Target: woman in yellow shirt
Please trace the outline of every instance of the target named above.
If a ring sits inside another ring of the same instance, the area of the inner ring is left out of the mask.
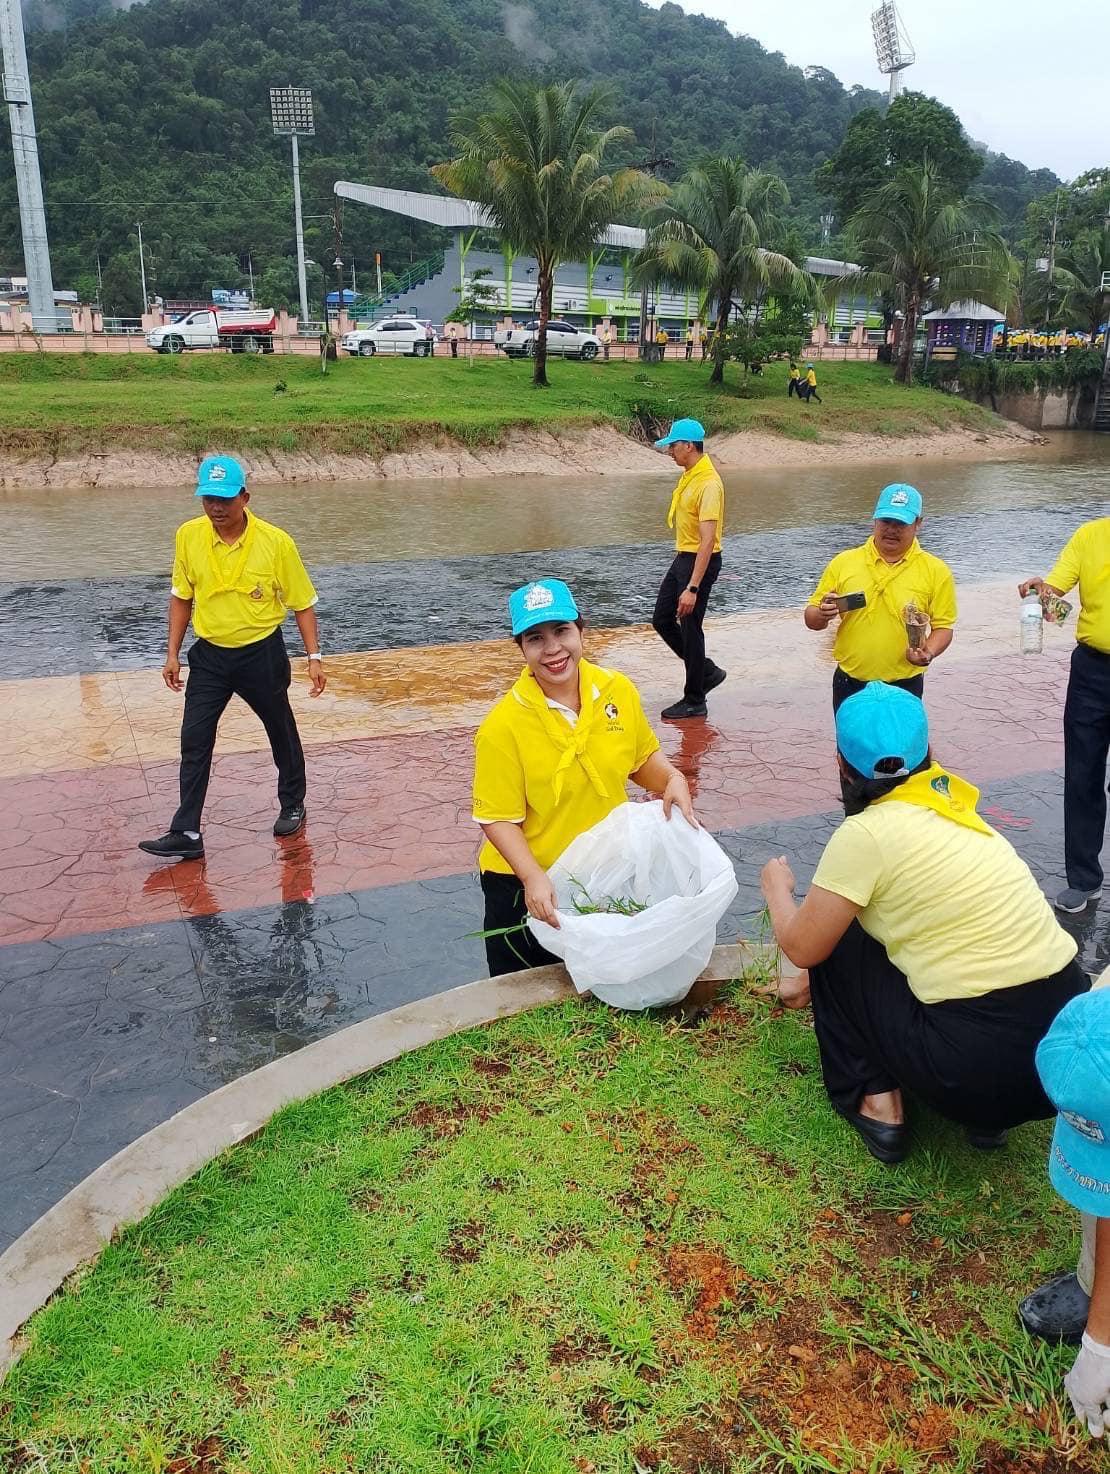
[[[1054,1113],[1037,1076],[1034,1051],[1060,1009],[1090,984],[1076,961],[1076,941],[1061,929],[1027,866],[1005,839],[977,815],[978,790],[931,760],[926,711],[919,699],[898,688],[874,681],[842,703],[835,718],[847,817],[829,841],[802,905],[793,900],[794,878],[784,857],[771,861],[762,872],[763,890],[778,943],[791,962],[810,970],[811,1000],[824,1080],[833,1108],[857,1130],[871,1154],[885,1163],[901,1161],[909,1149],[901,1092],[906,1088],[939,1113],[966,1126],[971,1143],[984,1149],[1003,1145],[1007,1128]]]
[[[691,823],[695,822],[687,780],[664,756],[643,712],[637,689],[627,677],[587,661],[583,655],[582,620],[570,589],[558,579],[542,579],[516,590],[508,599],[512,635],[526,662],[519,678],[483,721],[476,735],[473,815],[486,837],[479,856],[487,932],[513,926],[530,915],[557,927],[556,898],[547,870],[572,841],[624,802],[629,779],[662,799],[667,817],[675,805]],[[556,961],[526,930],[509,936],[488,936],[486,946],[490,976]]]

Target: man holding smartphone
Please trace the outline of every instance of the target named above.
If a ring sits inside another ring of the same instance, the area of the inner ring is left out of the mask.
[[[882,489],[874,513],[872,534],[864,544],[836,555],[827,566],[803,614],[808,629],[825,630],[835,618],[840,620],[834,645],[833,710],[870,681],[880,681],[902,687],[921,698],[925,668],[951,644],[957,613],[953,573],[943,561],[922,549],[918,541],[923,508],[921,493],[908,484],[896,483]]]

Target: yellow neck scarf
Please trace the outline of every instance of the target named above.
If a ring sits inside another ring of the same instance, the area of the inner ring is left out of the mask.
[[[707,454],[703,454],[696,463],[691,467],[683,472],[673,492],[667,516],[667,528],[674,528],[678,507],[682,493],[690,484],[696,473],[706,474],[713,471],[714,467]]]
[[[949,773],[938,763],[934,762],[929,769],[910,777],[892,792],[875,801],[876,803],[901,802],[928,809],[949,820],[978,832],[990,835],[995,832],[976,812],[980,792],[974,785],[955,775]]]
[[[594,764],[585,751],[599,714],[603,714],[603,702],[593,694],[608,680],[608,672],[582,659],[579,664],[579,682],[580,708],[576,724],[573,728],[552,709],[532,672],[526,667],[512,688],[516,698],[536,711],[547,735],[561,753],[553,779],[553,796],[556,803],[560,800],[566,774],[575,761],[580,763],[593,788],[602,799],[609,799],[609,793]]]

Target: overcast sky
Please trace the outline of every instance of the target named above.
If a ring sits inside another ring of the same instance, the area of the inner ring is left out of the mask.
[[[906,86],[940,98],[958,113],[971,137],[1034,168],[1047,166],[1069,180],[1090,167],[1110,164],[1110,2],[1103,0],[898,0],[899,11],[916,51],[917,62],[906,74]],[[796,65],[823,65],[836,74],[845,85],[885,86],[874,61],[869,15],[879,0],[678,0],[684,10],[721,19],[735,32],[745,33]]]

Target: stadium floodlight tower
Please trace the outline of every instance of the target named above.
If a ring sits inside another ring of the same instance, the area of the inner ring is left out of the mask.
[[[0,0],[0,44],[3,61],[3,96],[8,105],[25,266],[28,279],[28,296],[33,329],[38,332],[57,332],[58,326],[47,235],[45,212],[20,0]]]
[[[287,86],[270,89],[270,95],[273,129],[275,136],[287,136],[291,139],[293,175],[295,223],[300,307],[300,324],[308,321],[308,309],[302,209],[299,164],[299,137],[309,137],[315,134],[312,95],[310,89]]]
[[[915,51],[901,20],[894,0],[886,0],[870,15],[879,71],[889,75],[889,101],[893,101],[902,89],[903,72],[916,61]]]

